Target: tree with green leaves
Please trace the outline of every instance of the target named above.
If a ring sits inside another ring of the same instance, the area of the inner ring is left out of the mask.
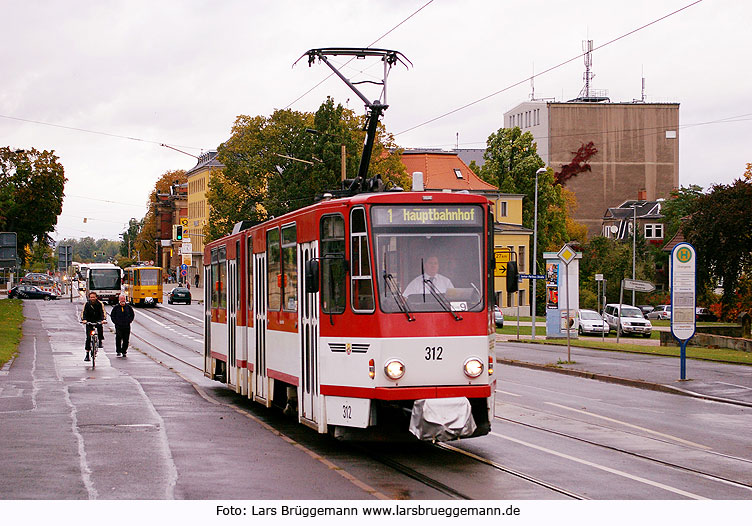
[[[484,155],[485,163],[476,173],[484,180],[496,186],[504,193],[523,194],[523,227],[534,228],[535,183],[536,171],[546,165],[537,153],[537,146],[530,131],[522,133],[519,127],[500,129],[489,137]],[[567,231],[567,215],[568,205],[560,185],[555,184],[553,169],[549,168],[538,176],[538,245],[540,258],[537,266],[541,268],[543,250],[558,250],[569,238]]]
[[[339,189],[341,185],[341,148],[345,145],[347,178],[354,177],[357,171],[363,144],[362,119],[328,97],[315,114],[278,109],[270,117],[241,115],[236,119],[230,139],[218,147],[218,159],[225,167],[212,173],[206,200],[210,206],[209,222],[204,232],[207,241],[228,234],[237,221],[246,220],[255,223],[310,205],[324,192]],[[392,137],[380,125],[368,174],[380,173],[386,185],[405,185],[408,179]]]
[[[705,286],[719,284],[724,288],[721,300],[721,314],[723,319],[728,319],[729,312],[737,300],[737,291],[740,279],[745,274],[752,273],[752,227],[752,179],[739,179],[730,185],[718,184],[712,186],[709,192],[700,196],[693,201],[689,216],[682,224],[681,228],[686,240],[695,247],[697,255],[697,274],[698,288]]]
[[[143,226],[143,220],[138,220],[132,217],[129,221],[128,228],[121,234],[122,240],[119,251],[120,255],[129,258],[131,257],[132,249],[137,238]]]
[[[664,227],[664,239],[669,240],[676,234],[680,227],[683,218],[688,217],[691,213],[697,199],[703,195],[702,187],[695,185],[689,185],[691,186],[674,189],[670,192],[670,199],[664,202],[661,207],[661,213],[664,217],[663,221]]]
[[[12,150],[8,147],[2,147],[0,151],[0,231],[16,232],[19,253],[26,262],[30,256],[33,242],[50,245],[49,233],[53,231],[62,208],[66,178],[62,167],[53,151],[25,150]]]

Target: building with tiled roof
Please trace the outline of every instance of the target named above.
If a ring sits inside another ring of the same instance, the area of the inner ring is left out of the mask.
[[[662,200],[651,201],[645,200],[645,193],[642,189],[638,194],[638,198],[625,201],[617,207],[608,208],[602,219],[602,235],[609,238],[623,240],[629,240],[632,236],[632,224],[636,221],[638,231],[650,244],[662,244],[664,239],[663,216],[661,212]]]
[[[405,166],[408,174],[419,172],[424,174],[423,184],[425,191],[461,191],[465,190],[474,193],[498,193],[498,188],[491,184],[484,181],[474,173],[470,169],[454,151],[449,151],[425,149],[409,149],[402,152],[401,160]]]

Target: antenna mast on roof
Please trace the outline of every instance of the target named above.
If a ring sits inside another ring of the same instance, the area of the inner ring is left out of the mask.
[[[641,97],[641,101],[644,103],[646,99],[645,88],[645,81],[644,72],[644,68],[643,66],[642,73],[642,84]]]
[[[585,83],[584,90],[584,97],[589,99],[590,95],[590,81],[596,76],[591,72],[592,62],[592,58],[593,40],[583,41],[584,60],[585,68],[585,72],[583,75],[583,79]]]
[[[530,100],[533,101],[535,100],[534,85],[535,74],[534,71],[534,61],[533,63],[533,73],[530,80],[531,80],[531,89]]]

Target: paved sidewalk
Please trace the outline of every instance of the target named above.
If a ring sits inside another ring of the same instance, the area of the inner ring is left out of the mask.
[[[497,337],[497,362],[505,364],[546,370],[650,389],[671,392],[752,407],[752,366],[737,365],[690,359],[686,361],[686,380],[680,381],[680,361],[678,357],[669,357],[641,354],[571,347],[571,363],[567,364],[567,346],[509,342]]]

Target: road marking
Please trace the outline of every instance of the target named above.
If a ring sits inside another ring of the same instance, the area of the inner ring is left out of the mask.
[[[504,439],[566,459],[623,477],[687,497],[696,500],[709,500],[708,498],[672,487],[664,484],[627,473],[623,471],[598,464],[539,446],[494,432],[490,432],[491,435]]]
[[[169,311],[177,313],[197,321],[199,322],[203,322],[203,319],[192,316],[184,313],[176,309],[169,307],[163,305],[161,308],[169,310]]]
[[[748,390],[752,390],[752,388],[735,384],[724,382],[719,382],[721,381],[715,383],[736,387]]]
[[[603,416],[590,412],[569,407],[555,403],[549,402],[544,402],[548,405],[551,405],[563,409],[587,415],[592,417],[601,419],[628,427],[636,429],[671,440],[695,447],[701,448],[706,450],[710,450],[713,448],[679,438],[672,435],[666,434],[619,420]]]
[[[511,396],[517,397],[521,397],[523,395],[508,392],[500,390],[497,389],[496,392]]]

